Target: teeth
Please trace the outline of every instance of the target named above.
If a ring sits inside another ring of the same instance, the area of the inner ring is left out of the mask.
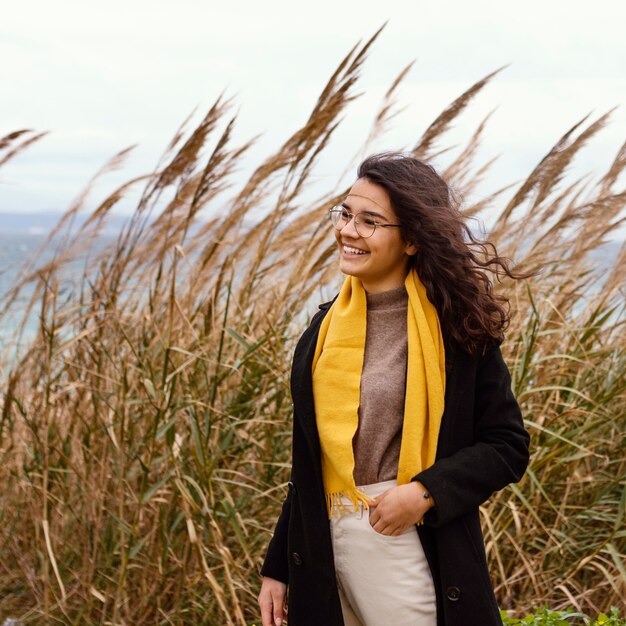
[[[344,245],[344,252],[348,254],[367,254],[367,252],[359,249]]]

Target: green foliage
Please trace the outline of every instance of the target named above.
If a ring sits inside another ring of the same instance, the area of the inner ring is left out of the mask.
[[[595,620],[591,618],[583,613],[574,611],[555,611],[544,608],[527,615],[520,619],[509,617],[505,611],[501,611],[502,622],[506,626],[574,626],[578,625],[583,626],[626,626],[626,620],[620,617],[617,607],[611,607],[609,615],[600,613]]]

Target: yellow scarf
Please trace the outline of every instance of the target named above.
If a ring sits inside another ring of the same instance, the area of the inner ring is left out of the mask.
[[[360,402],[360,382],[364,356],[366,333],[366,294],[359,278],[347,276],[337,298],[322,321],[312,367],[315,411],[321,446],[323,479],[329,517],[345,513],[340,496],[348,496],[356,511],[359,501],[368,509],[368,497],[356,487],[353,476],[354,460],[352,441],[358,425],[358,410]],[[404,417],[397,478],[398,484],[406,484],[414,476],[434,463],[444,402],[445,382],[445,354],[438,316],[434,305],[427,299],[426,290],[414,270],[410,270],[405,281],[408,298],[407,329],[408,337],[408,357]]]

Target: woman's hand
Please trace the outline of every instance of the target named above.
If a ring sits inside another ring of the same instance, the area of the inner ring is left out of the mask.
[[[420,482],[414,481],[407,484],[395,486],[378,496],[370,503],[369,520],[372,527],[382,535],[399,535],[406,531],[409,527],[419,522],[428,510],[435,505],[431,496],[425,499],[424,494],[426,490]]]
[[[287,585],[277,580],[267,577],[263,577],[261,589],[258,599],[258,603],[261,611],[262,626],[280,626],[287,615]]]

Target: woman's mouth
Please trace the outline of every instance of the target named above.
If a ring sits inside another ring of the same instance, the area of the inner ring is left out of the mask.
[[[347,245],[343,245],[342,248],[344,254],[349,255],[364,255],[369,253],[367,251],[352,247]]]

